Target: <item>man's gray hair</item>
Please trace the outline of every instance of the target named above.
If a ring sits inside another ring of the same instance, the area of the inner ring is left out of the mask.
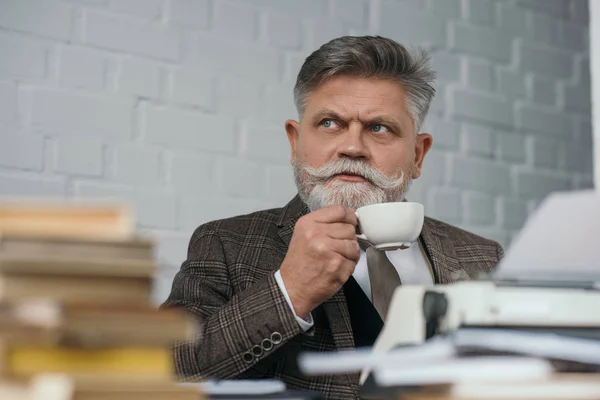
[[[322,46],[307,57],[299,72],[294,89],[294,99],[300,118],[304,112],[308,96],[316,87],[327,79],[336,76],[354,76],[364,78],[387,79],[396,81],[403,85],[407,93],[408,111],[412,117],[415,129],[417,133],[427,114],[435,93],[434,83],[436,75],[430,64],[430,57],[423,49],[418,48],[411,52],[402,45],[390,39],[378,36],[344,36],[332,40]]]

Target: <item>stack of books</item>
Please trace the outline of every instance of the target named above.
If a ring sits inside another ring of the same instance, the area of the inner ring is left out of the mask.
[[[159,310],[152,305],[151,294],[156,268],[153,240],[136,235],[131,210],[120,205],[31,201],[0,203],[0,399],[55,400],[135,399],[160,400],[201,399],[197,389],[176,384],[171,347],[177,341],[194,339],[200,332],[198,321],[178,310]]]

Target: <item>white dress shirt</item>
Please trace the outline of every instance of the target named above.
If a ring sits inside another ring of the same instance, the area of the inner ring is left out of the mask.
[[[433,276],[428,262],[419,242],[414,242],[409,249],[402,250],[386,251],[387,257],[395,267],[403,284],[417,284],[424,285],[433,284]],[[360,258],[352,275],[370,300],[372,300],[370,283],[366,259],[366,253],[361,249]],[[281,290],[297,320],[302,329],[306,331],[312,327],[314,322],[310,314],[306,320],[296,315],[279,270],[275,274],[275,278]]]

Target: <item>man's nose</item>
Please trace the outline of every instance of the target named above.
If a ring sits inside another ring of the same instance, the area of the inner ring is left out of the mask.
[[[355,158],[367,158],[369,154],[368,149],[365,143],[365,139],[361,124],[356,123],[352,123],[349,127],[340,137],[340,142],[338,146],[338,156],[342,157],[343,156]]]

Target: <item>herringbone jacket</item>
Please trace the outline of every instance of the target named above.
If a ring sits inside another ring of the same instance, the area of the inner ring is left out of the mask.
[[[171,294],[161,307],[180,307],[199,317],[204,326],[203,336],[194,342],[177,344],[174,349],[176,374],[183,380],[191,380],[212,378],[225,379],[280,378],[291,388],[307,388],[324,392],[328,399],[357,399],[359,374],[318,377],[304,377],[296,367],[297,354],[304,351],[332,351],[354,348],[350,317],[342,289],[315,311],[315,326],[307,332],[302,331],[276,282],[274,276],[285,256],[296,221],[309,210],[299,198],[295,198],[284,207],[211,222],[197,228],[190,241],[187,258],[174,278]],[[434,271],[436,283],[448,283],[458,279],[468,279],[494,268],[503,254],[501,247],[496,243],[435,220],[426,217],[421,236]]]

